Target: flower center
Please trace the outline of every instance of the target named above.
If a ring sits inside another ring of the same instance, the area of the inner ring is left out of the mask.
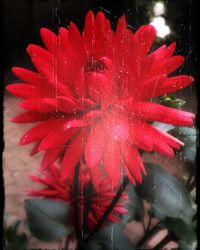
[[[104,70],[105,68],[105,64],[100,60],[93,59],[95,58],[91,56],[87,59],[87,61],[84,68],[85,72],[100,72]]]

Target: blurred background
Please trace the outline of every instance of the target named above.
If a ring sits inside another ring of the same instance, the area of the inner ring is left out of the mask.
[[[177,42],[176,54],[180,54],[186,57],[185,64],[178,70],[183,74],[187,74],[196,77],[197,69],[196,63],[197,59],[197,32],[195,22],[196,22],[197,8],[196,1],[188,0],[165,1],[147,0],[110,0],[108,1],[91,0],[4,0],[4,84],[6,85],[16,81],[15,77],[10,70],[12,66],[17,66],[34,69],[26,52],[26,48],[30,43],[42,45],[39,33],[40,27],[46,27],[56,32],[60,26],[68,27],[69,21],[73,21],[82,31],[86,12],[91,9],[96,12],[101,10],[111,22],[113,29],[115,29],[118,18],[125,13],[128,25],[133,31],[143,24],[153,23],[157,31],[157,37],[153,49],[154,49],[165,43],[168,45],[173,41]],[[26,196],[24,189],[31,185],[27,177],[30,172],[36,171],[40,161],[40,155],[33,158],[28,157],[31,146],[18,147],[18,142],[23,133],[27,130],[29,125],[25,126],[11,123],[10,121],[20,110],[18,107],[19,99],[10,95],[5,90],[4,101],[4,139],[5,145],[3,157],[4,159],[3,169],[4,173],[5,195],[5,209],[14,221],[15,218],[24,219],[25,216],[23,206],[24,200]],[[177,97],[184,99],[186,102],[182,109],[196,113],[197,111],[197,103],[196,88],[194,84],[188,88],[177,93]],[[169,167],[171,172],[176,176],[183,174],[184,171],[181,164],[175,159],[167,159],[162,158],[156,159]],[[30,247],[49,247],[43,243],[33,239],[30,242]]]

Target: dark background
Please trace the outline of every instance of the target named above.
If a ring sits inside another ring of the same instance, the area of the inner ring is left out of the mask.
[[[11,66],[19,66],[33,68],[26,52],[27,45],[31,43],[42,44],[39,34],[40,27],[47,27],[56,32],[59,26],[67,26],[70,20],[74,21],[78,27],[82,30],[86,13],[90,9],[95,11],[102,10],[111,22],[113,28],[115,28],[117,20],[122,14],[126,15],[127,22],[136,30],[140,25],[149,23],[153,15],[153,5],[158,1],[152,0],[109,0],[105,1],[95,0],[16,0],[4,0],[4,60],[5,74],[4,81],[7,84],[15,80],[14,76],[10,73]],[[176,54],[181,54],[186,57],[186,61],[181,69],[181,72],[196,76],[197,44],[197,37],[196,22],[197,8],[196,1],[190,0],[173,0],[171,1],[164,1],[166,9],[164,16],[166,20],[166,24],[170,26],[172,33],[167,39],[157,39],[154,46],[158,46],[164,43],[170,44],[173,40],[177,42]]]

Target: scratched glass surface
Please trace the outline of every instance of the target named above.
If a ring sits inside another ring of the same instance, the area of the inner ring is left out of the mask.
[[[11,71],[11,67],[16,66],[34,70],[34,68],[26,52],[26,47],[30,44],[35,44],[43,46],[39,33],[41,27],[46,27],[57,33],[60,27],[64,27],[68,28],[70,21],[74,22],[80,31],[83,30],[86,13],[92,9],[95,13],[101,10],[110,21],[113,30],[116,30],[117,21],[124,13],[126,18],[128,28],[134,32],[143,24],[152,24],[155,28],[157,33],[156,38],[151,49],[152,52],[164,44],[168,45],[175,41],[177,44],[175,55],[182,55],[186,58],[183,64],[174,75],[180,74],[189,75],[196,77],[197,46],[195,25],[194,25],[195,1],[189,0],[167,1],[158,1],[154,0],[148,1],[139,0],[133,1],[108,1],[105,3],[101,1],[86,1],[76,0],[72,1],[62,0],[22,0],[20,1],[4,0],[5,50],[4,83],[6,87],[9,83],[20,82]],[[31,149],[31,145],[20,146],[19,143],[21,137],[28,129],[32,127],[32,123],[22,124],[15,124],[11,122],[12,118],[22,112],[18,106],[21,101],[18,97],[10,94],[5,90],[4,97],[4,141],[5,145],[3,155],[3,168],[5,199],[5,210],[9,218],[9,224],[18,219],[25,221],[24,201],[27,197],[25,189],[29,187],[38,189],[37,185],[28,179],[29,174],[39,174],[38,170],[41,163],[42,153],[29,158],[29,153]],[[193,192],[193,196],[195,196],[196,177],[195,179],[196,168],[187,163],[186,159],[187,155],[177,153],[174,158],[163,156],[157,153],[149,153],[145,152],[142,156],[143,161],[149,163],[153,163],[161,165],[177,178],[181,180],[186,180],[189,187]],[[183,110],[197,114],[197,100],[195,83],[184,89],[176,92],[176,98],[184,100]],[[132,241],[137,243],[143,235],[143,227],[148,226],[130,222],[126,229],[126,233]],[[31,238],[28,243],[28,249],[34,248],[61,249],[65,244],[64,240],[58,243],[45,243],[40,241],[35,238]],[[154,237],[155,239],[148,242],[147,246],[151,249],[164,237],[166,232],[162,232],[164,233]],[[158,122],[154,124],[165,132],[173,128],[169,125]],[[176,243],[172,243],[171,248],[176,247]],[[113,237],[113,230],[110,234],[111,240]],[[55,84],[55,95],[58,90]],[[161,101],[157,98],[152,99],[156,101]],[[71,249],[75,249],[72,243]],[[183,142],[187,145],[187,140]],[[26,230],[22,227],[21,231]]]

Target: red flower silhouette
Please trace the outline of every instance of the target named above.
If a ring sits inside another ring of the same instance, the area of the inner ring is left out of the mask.
[[[41,184],[46,187],[42,189],[36,190],[29,190],[28,193],[31,196],[37,196],[46,198],[63,200],[67,202],[71,208],[71,217],[73,226],[74,224],[74,216],[77,216],[74,213],[74,208],[75,202],[73,190],[74,186],[73,180],[69,179],[67,180],[63,180],[62,175],[62,171],[54,163],[46,171],[42,171],[42,176],[31,175],[30,179],[35,182]],[[92,193],[91,197],[90,206],[88,214],[88,231],[92,230],[99,221],[110,204],[115,195],[115,190],[111,190],[108,184],[106,179],[100,183],[100,189],[98,193]],[[87,186],[89,182],[90,178],[89,173],[87,167],[83,164],[81,164],[80,172],[78,182],[76,185],[79,185],[78,200],[78,213],[80,225],[83,224],[84,211],[86,206],[85,205],[88,193]],[[129,212],[124,208],[124,204],[128,199],[128,195],[124,191],[121,197],[114,207],[112,211],[108,217],[106,221],[115,222],[120,221],[119,215],[126,214]]]
[[[183,56],[172,56],[175,49],[175,42],[168,47],[164,45],[151,53],[149,52],[155,36],[155,29],[150,25],[142,26],[134,33],[127,28],[124,15],[119,19],[115,33],[111,28],[110,24],[102,12],[98,12],[95,18],[90,10],[86,18],[83,34],[79,32],[76,26],[71,21],[69,29],[60,28],[58,36],[45,28],[41,28],[41,36],[46,50],[36,45],[29,45],[27,50],[37,71],[33,72],[24,68],[14,67],[12,72],[24,82],[10,85],[6,88],[12,93],[23,99],[19,107],[28,111],[14,118],[13,121],[18,123],[39,122],[22,137],[20,144],[26,144],[36,142],[32,155],[40,151],[46,151],[42,163],[42,168],[45,169],[58,159],[61,160],[62,179],[67,179],[74,171],[76,165],[81,159],[85,161],[91,173],[93,183],[97,189],[97,182],[106,177],[113,186],[117,186],[124,171],[133,184],[142,182],[142,175],[145,171],[138,149],[149,151],[156,151],[170,157],[174,155],[173,149],[179,149],[182,144],[179,140],[151,125],[152,120],[175,125],[187,126],[193,124],[194,114],[171,108],[152,102],[151,98],[164,95],[186,87],[193,81],[192,77],[184,75],[170,76],[177,68],[181,66],[184,60]]]

